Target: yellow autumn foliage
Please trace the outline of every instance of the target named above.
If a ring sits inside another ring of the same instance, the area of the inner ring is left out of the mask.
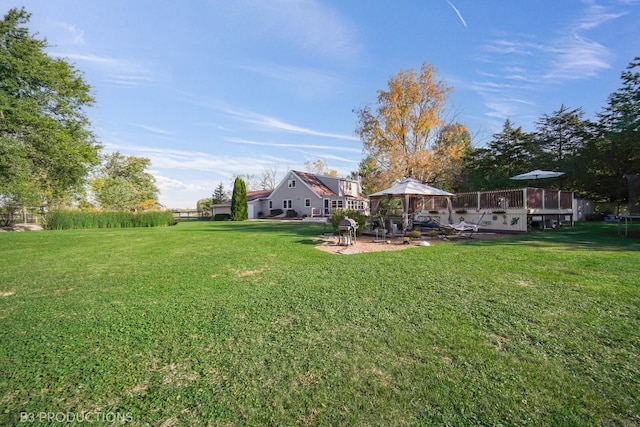
[[[426,182],[434,183],[447,176],[451,178],[456,174],[455,170],[470,142],[466,128],[461,124],[449,125],[444,118],[444,109],[450,88],[437,78],[437,71],[429,63],[424,63],[418,73],[414,70],[403,70],[388,80],[388,90],[379,90],[375,108],[368,106],[355,111],[358,116],[358,126],[356,131],[363,143],[363,150],[369,163],[368,168],[377,172],[363,177],[364,185],[370,193],[383,189],[403,177],[411,177]]]

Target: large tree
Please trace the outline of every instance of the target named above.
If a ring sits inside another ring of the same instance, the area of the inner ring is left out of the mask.
[[[376,163],[367,165],[368,169],[376,171],[376,180],[368,182],[370,177],[362,176],[369,191],[374,192],[400,178],[407,176],[426,182],[436,182],[439,178],[437,169],[433,167],[437,162],[434,146],[439,132],[446,123],[444,117],[444,108],[450,88],[437,78],[437,72],[430,64],[424,63],[418,73],[414,70],[403,70],[388,80],[388,90],[379,90],[376,107],[367,106],[354,111],[358,117],[358,123],[356,131],[363,143],[365,155],[369,162]]]
[[[595,198],[621,203],[626,202],[628,197],[628,189],[624,174],[640,174],[640,57],[635,57],[621,75],[622,85],[618,90],[609,96],[607,105],[598,116],[599,122],[595,137],[591,139],[583,150],[582,157],[587,168],[586,172],[590,177],[586,190]]]
[[[565,172],[562,177],[547,184],[551,187],[555,186],[577,190],[587,177],[582,174],[583,162],[580,155],[581,151],[591,136],[590,130],[593,124],[583,118],[585,112],[580,108],[571,109],[564,105],[550,115],[545,114],[536,122],[536,131],[534,135],[534,143],[538,157],[535,160],[535,168]]]
[[[90,87],[83,79],[81,73],[65,60],[51,57],[46,54],[47,42],[30,34],[26,26],[31,16],[23,9],[11,9],[0,23],[0,207],[11,209],[23,205],[53,205],[69,202],[72,196],[82,192],[91,168],[97,164],[100,147],[90,129],[90,122],[85,113],[85,109],[94,103]]]
[[[471,136],[465,125],[458,123],[443,126],[437,136],[434,147],[435,161],[432,166],[438,177],[437,185],[441,188],[450,191],[457,191],[463,182],[465,173],[464,168],[464,160],[471,150]]]
[[[96,200],[100,205],[102,209],[118,211],[134,211],[154,209],[158,207],[158,195],[159,191],[155,184],[155,177],[145,170],[151,164],[148,158],[133,156],[126,156],[118,152],[105,155],[105,161],[98,173],[91,181],[90,185]]]

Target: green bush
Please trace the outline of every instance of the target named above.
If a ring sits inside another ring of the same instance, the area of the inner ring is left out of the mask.
[[[358,225],[358,228],[356,232],[357,235],[361,235],[364,230],[368,217],[355,210],[350,210],[338,209],[333,211],[332,216],[331,222],[333,226],[334,233],[339,233],[338,226],[340,222],[345,216],[356,221]]]
[[[421,237],[421,232],[418,230],[412,230],[407,233],[407,236],[411,238],[416,238],[416,239]]]
[[[283,212],[283,210],[281,209],[272,209],[270,212],[271,216],[274,217],[282,214]]]
[[[215,221],[226,221],[231,220],[231,215],[226,213],[220,213],[215,215],[213,219]]]
[[[74,229],[105,228],[155,227],[162,226],[170,226],[175,224],[172,211],[150,211],[137,213],[120,211],[93,211],[63,210],[53,210],[48,212],[45,218],[46,228],[51,230]]]
[[[297,216],[297,212],[295,210],[291,210],[291,209],[286,211],[286,217],[289,218],[296,218]]]

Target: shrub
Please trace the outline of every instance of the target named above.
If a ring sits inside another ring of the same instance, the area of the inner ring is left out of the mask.
[[[407,233],[407,236],[411,238],[415,238],[416,239],[421,237],[421,232],[418,230],[412,230]]]
[[[272,209],[270,212],[271,216],[274,217],[282,214],[283,212],[283,210],[281,209]]]
[[[110,228],[148,227],[169,226],[176,224],[172,211],[150,211],[135,213],[122,211],[108,212],[98,211],[60,210],[53,210],[47,213],[45,220],[46,224],[46,228],[54,230],[71,229]]]
[[[227,221],[231,219],[231,215],[226,213],[218,213],[217,215],[216,213],[213,219],[215,221]]]
[[[289,218],[296,218],[297,216],[297,212],[294,210],[291,209],[286,211],[286,217]]]

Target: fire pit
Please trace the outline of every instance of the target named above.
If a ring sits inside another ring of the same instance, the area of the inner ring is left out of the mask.
[[[356,221],[345,216],[338,224],[339,238],[338,245],[351,245],[355,244],[356,240],[356,232],[358,225]]]

